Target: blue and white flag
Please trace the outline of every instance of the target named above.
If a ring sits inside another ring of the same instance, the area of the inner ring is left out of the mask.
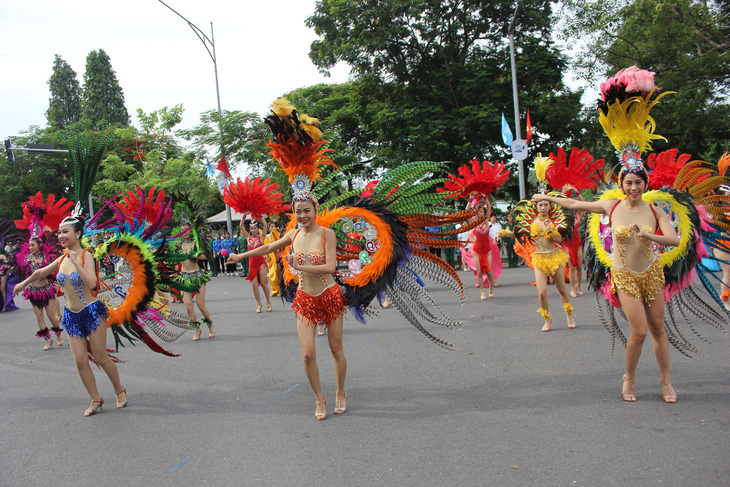
[[[206,157],[206,162],[207,168],[206,173],[206,177],[214,177],[214,171],[210,164],[209,160]]]
[[[502,133],[503,141],[507,146],[511,146],[513,139],[513,135],[510,128],[505,119],[504,114],[502,114],[501,123],[501,129]]]

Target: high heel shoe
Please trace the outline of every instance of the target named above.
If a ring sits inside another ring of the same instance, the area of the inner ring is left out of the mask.
[[[660,378],[660,383],[662,387],[662,398],[664,402],[673,404],[677,402],[677,396],[671,384],[672,383],[665,384]],[[670,387],[673,394],[669,394]]]
[[[116,399],[116,408],[120,409],[126,407],[127,403],[126,392],[127,392],[125,388],[123,388],[122,391],[115,393]],[[120,394],[124,394],[126,399],[122,402],[120,402],[118,398]]]
[[[481,297],[480,295],[481,300],[486,300],[487,298],[484,292],[485,291],[481,291]]]
[[[97,411],[102,410],[102,407],[104,403],[103,397],[98,400],[92,400],[91,404],[88,409],[84,412],[84,416],[87,417],[96,414]],[[98,406],[94,407],[95,404],[98,404]]]
[[[208,327],[209,337],[210,338],[214,338],[216,335],[214,327],[212,320],[204,319],[201,321]]]
[[[202,330],[199,328],[197,329],[196,330],[194,336],[192,339],[194,341],[199,341],[202,333]]]
[[[634,391],[634,382],[627,379],[626,374],[622,377],[623,385],[621,391],[621,395],[624,401],[629,402],[636,402],[637,400]],[[628,384],[630,392],[626,393],[625,394],[624,390]]]
[[[45,351],[51,350],[53,345],[53,341],[51,338],[47,338],[49,339],[46,339],[45,345],[42,350]]]
[[[256,312],[257,314],[261,313],[262,309],[262,305],[260,303],[257,307]]]
[[[317,402],[316,405],[315,416],[316,420],[320,421],[326,419],[326,400],[322,403]]]
[[[345,413],[347,409],[346,404],[347,395],[345,392],[344,395],[342,399],[336,396],[336,406],[334,410],[334,414],[339,415]]]
[[[267,303],[267,312],[271,312],[272,310],[272,308],[271,303]]]

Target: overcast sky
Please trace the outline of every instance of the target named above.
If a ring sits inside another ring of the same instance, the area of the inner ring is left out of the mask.
[[[32,125],[46,126],[45,113],[50,95],[47,82],[52,73],[54,55],[58,54],[72,66],[82,84],[86,57],[91,50],[105,49],[125,95],[125,102],[134,126],[139,126],[136,114],[138,107],[146,112],[182,103],[185,109],[183,122],[179,127],[190,127],[198,123],[200,112],[217,107],[213,63],[202,43],[185,22],[157,0],[94,1],[86,0],[15,0],[0,2],[0,137],[15,136]],[[265,113],[270,102],[288,91],[322,82],[332,83],[347,81],[347,67],[338,67],[328,79],[318,72],[308,57],[309,45],[317,36],[303,23],[314,11],[315,0],[232,1],[228,0],[166,0],[165,2],[210,36],[210,23],[213,22],[222,109]]]

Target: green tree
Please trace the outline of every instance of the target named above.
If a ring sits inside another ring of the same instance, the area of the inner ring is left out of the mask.
[[[514,12],[514,2],[506,0],[487,2],[472,0],[317,1],[315,13],[306,21],[321,38],[311,44],[310,58],[324,72],[340,61],[351,66],[357,87],[352,100],[363,126],[370,135],[375,166],[388,168],[412,160],[442,160],[462,164],[475,157],[492,159],[505,156],[500,129],[500,112],[512,112],[512,83],[509,65],[508,27]],[[562,75],[567,63],[551,40],[551,2],[544,0],[523,1],[515,25],[521,105],[530,109],[532,122],[546,136],[536,142],[550,140],[551,145],[573,141],[579,131],[580,93],[573,93],[563,85]],[[561,114],[555,112],[555,106],[561,107]]]
[[[96,51],[92,51],[87,55],[86,70],[84,76],[82,111],[83,116],[89,120],[92,128],[99,130],[109,125],[118,124],[125,126],[129,125],[129,116],[124,101],[124,95],[117,79],[116,74],[111,65],[110,58],[104,50],[100,49]]]
[[[656,72],[655,80],[662,90],[678,92],[664,98],[654,114],[657,124],[657,132],[669,140],[654,143],[655,151],[673,147],[707,160],[715,160],[730,146],[730,107],[727,97],[730,92],[730,0],[615,0],[571,1],[566,3],[567,34],[569,38],[582,40],[583,47],[575,57],[576,70],[585,78],[597,84],[598,79],[614,74],[617,70],[633,65]]]
[[[56,53],[53,68],[53,72],[48,81],[51,97],[49,100],[49,107],[46,112],[46,116],[49,126],[55,129],[63,129],[68,125],[79,121],[81,117],[81,92],[80,85],[77,78],[77,74],[66,61]]]

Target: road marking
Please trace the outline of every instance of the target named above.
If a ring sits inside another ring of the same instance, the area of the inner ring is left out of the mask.
[[[189,455],[176,465],[171,468],[164,473],[168,474],[172,474],[173,473],[179,468],[191,460],[193,458]]]
[[[370,336],[365,340],[367,341],[371,341],[374,337],[375,336]]]
[[[300,386],[301,385],[297,383],[283,392],[283,394],[286,394],[292,391],[296,388]]]
[[[48,356],[35,359],[19,363],[18,365],[21,365],[29,363],[36,361],[45,359],[53,357],[51,356],[53,355],[48,355]]]

